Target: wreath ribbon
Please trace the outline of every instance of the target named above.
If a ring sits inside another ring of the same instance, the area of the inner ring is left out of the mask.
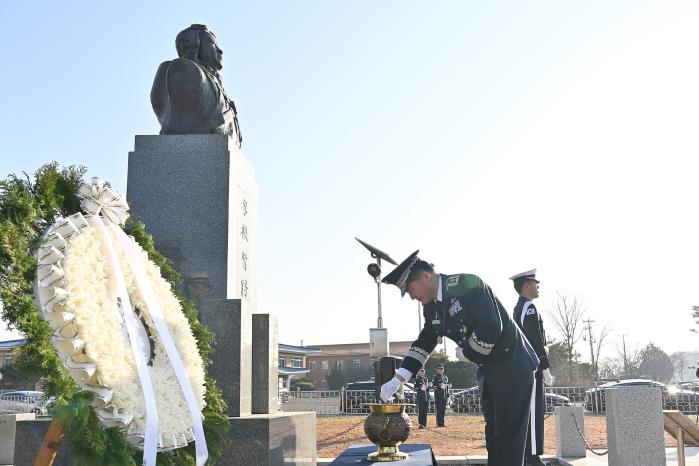
[[[136,319],[128,294],[123,273],[120,267],[117,254],[108,230],[100,216],[92,215],[88,217],[90,224],[99,230],[103,236],[104,241],[109,253],[108,261],[112,277],[116,283],[120,309],[127,332],[129,343],[136,366],[145,401],[146,412],[143,451],[143,465],[148,466],[155,466],[156,462],[158,443],[158,417],[155,394],[148,370],[147,363],[139,346]]]
[[[81,208],[89,214],[97,216],[101,214],[111,222],[118,225],[123,225],[129,216],[128,211],[128,205],[124,198],[110,187],[105,184],[105,181],[97,177],[93,177],[90,185],[85,184],[80,187],[79,194],[81,198]]]
[[[192,418],[194,429],[196,461],[197,466],[204,466],[208,458],[208,453],[202,421],[202,416],[180,355],[176,347],[170,331],[164,319],[162,311],[146,274],[138,258],[138,252],[133,241],[115,224],[109,226],[124,251],[130,268],[150,314],[153,320],[157,331],[185,398]]]

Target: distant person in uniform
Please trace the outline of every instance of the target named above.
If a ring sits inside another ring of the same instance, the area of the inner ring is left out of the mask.
[[[514,284],[515,290],[519,293],[519,298],[513,313],[513,318],[535,351],[540,361],[534,377],[535,386],[531,405],[530,420],[528,427],[525,459],[526,465],[545,466],[538,455],[543,455],[544,447],[544,419],[546,406],[544,384],[551,385],[552,379],[549,361],[545,346],[546,341],[544,328],[542,319],[534,304],[533,300],[539,297],[539,282],[536,278],[536,268],[510,277]]]
[[[444,365],[442,363],[436,367],[436,372],[432,379],[432,384],[435,396],[435,408],[437,427],[445,427],[445,415],[446,405],[448,397],[450,384],[449,383],[448,378],[444,373]]]
[[[418,374],[415,378],[414,387],[417,393],[416,393],[418,413],[418,419],[419,429],[425,428],[427,424],[427,417],[429,406],[429,398],[430,400],[429,389],[430,384],[429,380],[425,375],[425,368],[421,367],[418,372]]]
[[[394,378],[382,385],[380,396],[383,401],[389,402],[403,383],[419,371],[444,336],[457,343],[456,357],[463,361],[471,361],[478,365],[478,376],[482,409],[485,419],[485,433],[489,466],[520,466],[523,461],[534,374],[539,362],[534,351],[488,285],[475,275],[469,274],[446,275],[435,273],[433,266],[420,258],[416,250],[384,278],[383,282],[398,286],[402,296],[406,293],[423,304],[424,327],[406,354]]]

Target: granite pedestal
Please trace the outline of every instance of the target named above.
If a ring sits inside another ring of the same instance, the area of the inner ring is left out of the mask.
[[[39,419],[37,420],[21,420],[16,423],[16,429],[14,441],[14,462],[14,466],[33,466],[38,452],[51,422],[51,419]],[[69,466],[74,463],[69,456],[67,442],[63,441],[59,446],[53,466]]]
[[[555,429],[557,456],[575,458],[586,456],[586,450],[584,441],[579,432],[584,432],[584,412],[582,407],[568,406],[556,406],[554,410],[556,418]]]
[[[15,445],[17,426],[17,422],[24,421],[35,420],[35,414],[31,413],[27,413],[25,414],[6,414],[0,415],[0,465],[10,465],[14,463]]]
[[[316,418],[314,412],[291,412],[293,413],[259,414],[231,419],[230,444],[219,463],[229,466],[285,466],[289,465],[304,466],[316,466]]]
[[[606,405],[607,437],[609,464],[617,466],[635,466],[642,465],[665,466],[666,462],[662,408],[662,396],[660,387],[636,386],[637,387],[609,388],[605,390]]]
[[[252,414],[252,386],[250,382],[252,378],[252,316],[239,300],[204,300],[199,307],[200,321],[215,333],[215,348],[209,373],[216,381],[228,406],[228,415],[236,417]]]
[[[278,393],[279,389],[278,374],[279,361],[278,356],[278,325],[276,317],[266,314],[252,314],[252,340],[254,344],[252,348],[252,414],[263,414],[276,413],[279,408],[279,400]]]
[[[257,225],[258,190],[252,166],[230,138],[222,134],[179,135],[136,136],[134,152],[129,152],[127,188],[127,198],[131,214],[145,223],[148,231],[152,234],[157,248],[174,262],[177,269],[186,277],[194,273],[207,273],[210,285],[208,299],[241,299],[252,313],[256,309]]]
[[[257,209],[258,190],[252,167],[233,141],[225,135],[213,134],[190,135],[136,136],[135,149],[129,155],[127,197],[132,215],[145,222],[148,231],[153,235],[156,247],[173,261],[177,269],[186,277],[196,273],[198,277],[208,276],[210,287],[208,299],[203,298],[198,306],[201,322],[215,333],[215,348],[209,372],[220,388],[227,403],[232,428],[229,435],[229,445],[217,464],[249,466],[276,465],[315,465],[316,437],[315,413],[278,413],[277,337],[276,320],[266,315],[252,316],[256,309]]]

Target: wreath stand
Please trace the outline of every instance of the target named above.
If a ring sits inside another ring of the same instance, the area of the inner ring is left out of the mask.
[[[58,449],[64,438],[64,431],[62,425],[55,419],[53,419],[50,424],[41,446],[34,462],[34,466],[52,466],[56,457]]]

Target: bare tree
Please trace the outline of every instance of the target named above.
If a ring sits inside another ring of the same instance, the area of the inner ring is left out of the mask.
[[[676,376],[676,381],[678,382],[682,381],[682,376],[684,372],[685,366],[685,360],[686,360],[684,352],[676,352],[670,355],[670,359],[673,366],[674,374],[672,374]]]
[[[694,305],[696,306],[692,306],[692,316],[696,324],[699,325],[699,305]],[[695,333],[699,333],[697,329],[692,328],[694,329],[690,329],[690,331]]]
[[[641,352],[636,344],[628,348],[623,338],[622,345],[616,344],[616,355],[605,359],[601,364],[600,371],[603,379],[635,378],[642,375],[639,371],[639,366],[641,362]]]
[[[573,381],[573,360],[576,354],[574,347],[582,336],[583,328],[583,320],[586,310],[581,301],[576,295],[570,296],[560,291],[557,291],[555,300],[549,308],[547,313],[550,315],[556,329],[562,338],[562,343],[567,357],[568,367],[568,380]]]
[[[606,322],[601,329],[599,333],[594,339],[594,365],[595,377],[599,380],[599,363],[601,350],[605,344],[605,341],[609,336],[611,332],[611,327],[610,322]]]

